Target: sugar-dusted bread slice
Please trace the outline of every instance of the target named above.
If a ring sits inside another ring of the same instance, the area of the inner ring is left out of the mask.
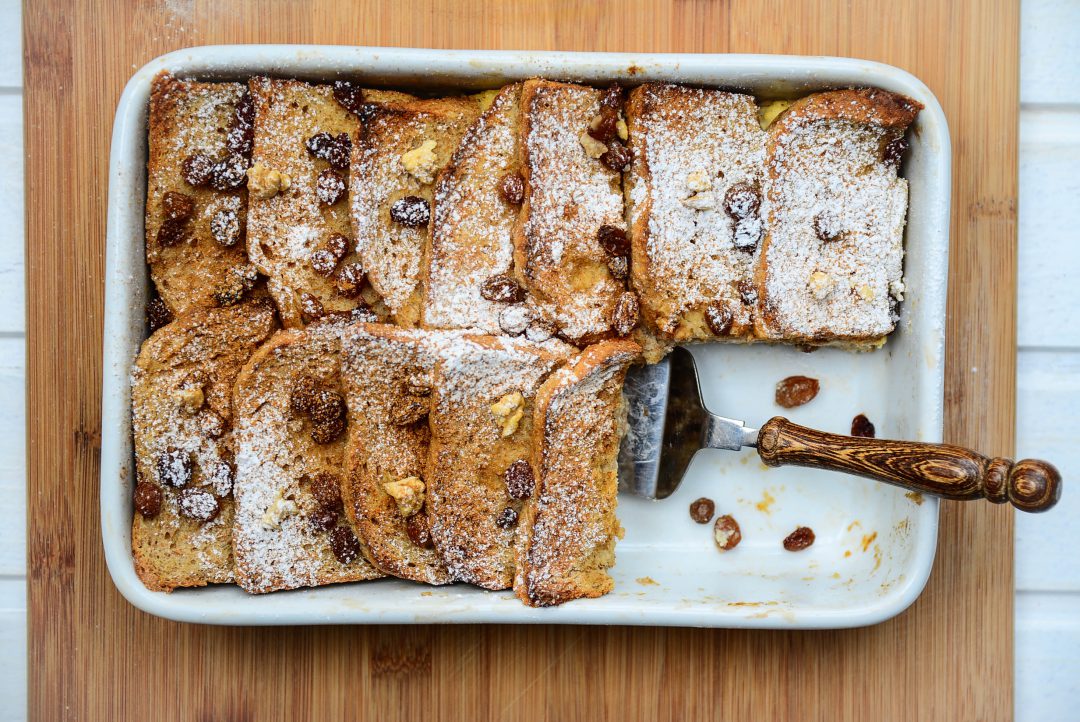
[[[467,129],[480,113],[480,101],[474,97],[453,97],[391,104],[373,109],[361,129],[353,151],[349,190],[352,219],[359,255],[370,282],[382,298],[396,323],[408,327],[416,326],[420,319],[423,258],[428,239],[434,184],[439,171],[450,159]]]
[[[625,291],[625,283],[614,278],[608,266],[608,258],[597,237],[603,225],[625,233],[621,172],[607,168],[600,159],[591,156],[583,142],[587,129],[600,112],[601,91],[588,87],[535,79],[526,81],[522,91],[519,152],[524,185],[524,200],[514,234],[516,273],[563,338],[579,345],[612,335],[612,323],[617,301]]]
[[[327,312],[345,311],[368,306],[385,315],[371,289],[365,286],[349,220],[347,193],[351,147],[362,121],[336,98],[333,86],[255,76],[249,82],[254,108],[254,150],[248,182],[250,208],[248,222],[247,245],[250,258],[269,278],[268,287],[279,308],[284,326],[297,328]],[[409,97],[382,91],[363,91],[365,113],[375,112],[380,100],[395,101]]]
[[[622,386],[628,366],[639,358],[640,346],[630,341],[607,341],[586,348],[572,365],[555,372],[539,389],[535,402],[532,464],[537,487],[521,513],[516,544],[515,593],[529,606],[552,606],[577,598],[602,596],[613,589],[613,581],[606,570],[615,564],[614,547],[622,532],[615,514],[618,480],[617,457],[626,422]]]
[[[754,329],[761,338],[808,344],[832,344],[865,347],[880,344],[896,325],[898,301],[902,299],[903,232],[907,208],[907,182],[897,174],[905,144],[904,133],[922,107],[918,102],[877,88],[817,93],[796,101],[769,126],[766,153],[766,234],[754,274],[759,297]]]
[[[426,503],[427,469],[430,435],[427,419],[438,359],[460,339],[460,334],[404,329],[392,325],[358,324],[346,330],[343,339],[342,377],[348,410],[348,435],[342,493],[346,510],[369,561],[382,572],[405,579],[441,585],[453,581],[430,540],[430,504]]]
[[[146,255],[153,281],[168,310],[176,317],[194,309],[227,305],[244,292],[244,279],[251,274],[243,236],[247,203],[244,172],[250,152],[250,100],[242,83],[206,83],[182,80],[162,72],[153,81],[149,106],[148,163],[146,215]]]
[[[518,168],[517,142],[519,138],[521,83],[504,87],[465,134],[446,167],[440,174],[435,188],[430,246],[425,258],[422,325],[429,328],[472,329],[498,335],[510,332],[521,334],[534,313],[522,306],[511,309],[504,324],[500,324],[500,315],[509,307],[518,303],[492,299],[492,294],[484,291],[485,283],[498,276],[511,276],[513,268],[513,229],[518,216],[523,189]]]
[[[341,336],[347,320],[329,318],[303,328],[280,331],[251,357],[237,379],[234,393],[236,466],[233,544],[237,583],[248,592],[257,593],[382,577],[364,556],[342,506],[341,485],[345,438],[345,406],[340,381]]]
[[[468,335],[437,363],[429,416],[431,437],[429,463],[426,478],[432,538],[451,577],[492,590],[510,588],[514,576],[513,540],[522,504],[531,494],[533,483],[529,461],[534,431],[532,417],[534,397],[541,382],[568,359],[574,348],[564,344],[535,345],[524,340]]]
[[[223,308],[194,310],[155,332],[142,346],[133,371],[132,408],[137,480],[131,541],[137,574],[148,589],[159,591],[233,581],[231,536],[233,519],[233,387],[237,374],[256,348],[271,336],[277,325],[272,304],[266,298]]]
[[[679,342],[752,336],[751,312],[756,295],[752,286],[753,262],[764,231],[760,213],[763,182],[765,134],[758,122],[756,101],[748,95],[651,82],[630,92],[625,112],[634,159],[627,180],[628,214],[631,226],[633,287],[638,291],[645,323],[661,337]]]

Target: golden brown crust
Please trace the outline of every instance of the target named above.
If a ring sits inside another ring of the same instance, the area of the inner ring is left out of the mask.
[[[553,374],[538,391],[534,409],[534,428],[544,430],[534,434],[532,462],[537,485],[533,497],[526,503],[519,525],[516,547],[515,594],[529,606],[552,606],[577,598],[599,597],[612,590],[613,582],[606,570],[614,564],[615,539],[622,534],[615,512],[618,479],[617,458],[620,441],[625,429],[625,411],[621,388],[628,366],[640,357],[641,347],[630,341],[606,341],[587,348],[572,365]]]
[[[233,480],[232,391],[235,378],[250,355],[276,328],[275,314],[269,301],[261,300],[218,309],[195,310],[157,331],[143,345],[133,371],[132,405],[137,481],[154,485],[162,496],[160,511],[151,518],[135,511],[132,528],[132,547],[137,572],[147,587],[158,591],[232,581],[231,533],[233,514],[232,484]],[[215,496],[220,511],[206,524],[181,515],[179,503],[181,492],[196,489]],[[190,471],[184,474],[185,459]]]
[[[797,100],[778,116],[769,129],[775,133],[786,132],[797,125],[814,120],[842,120],[861,125],[874,125],[886,128],[906,130],[924,107],[921,103],[905,96],[876,88],[857,88],[814,93]]]
[[[216,162],[227,155],[225,130],[229,128],[238,102],[246,89],[239,83],[204,83],[178,79],[162,71],[153,81],[149,106],[147,198],[145,214],[146,256],[152,278],[162,299],[175,316],[199,308],[211,308],[219,305],[214,295],[230,284],[232,270],[247,264],[247,254],[242,238],[232,246],[221,245],[210,230],[213,219],[219,213],[234,213],[238,228],[242,229],[245,223],[247,196],[245,188],[222,191],[208,187],[193,187],[184,180],[182,169],[186,157],[201,153]],[[175,221],[176,233],[161,233],[166,214],[163,199],[167,193],[179,193],[191,200],[191,214],[187,221]]]
[[[512,586],[514,564],[513,543],[517,516],[523,504],[519,486],[512,495],[506,480],[507,469],[517,461],[528,463],[533,435],[532,412],[534,395],[545,378],[568,358],[574,349],[566,345],[539,346],[525,341],[487,336],[465,336],[451,355],[437,365],[429,421],[431,437],[427,476],[432,538],[452,578],[495,590]]]
[[[342,526],[354,533],[340,505],[318,500],[314,485],[334,478],[340,487],[345,443],[344,435],[328,443],[317,443],[311,436],[311,421],[290,406],[294,391],[309,378],[317,388],[340,392],[340,338],[345,326],[345,319],[277,333],[252,356],[236,380],[235,393],[237,466],[233,544],[237,583],[248,592],[256,593],[377,578],[383,576],[361,555],[345,563],[335,556],[330,540],[331,530]]]

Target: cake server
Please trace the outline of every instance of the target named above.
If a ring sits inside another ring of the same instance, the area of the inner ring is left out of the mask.
[[[716,415],[707,409],[701,396],[698,374],[693,354],[680,346],[659,364],[631,368],[625,381],[624,393],[628,407],[629,427],[620,447],[619,463],[619,489],[649,499],[664,499],[676,490],[696,453],[703,448],[739,450],[745,447],[755,447],[763,463],[773,467],[788,465],[818,468],[849,473],[947,499],[972,500],[983,498],[995,503],[1008,503],[1025,512],[1043,512],[1054,506],[1060,497],[1061,479],[1058,470],[1046,461],[1028,459],[1017,462],[1001,457],[989,458],[970,450],[951,445],[846,436],[805,428],[777,415],[758,429],[748,427],[741,421]]]

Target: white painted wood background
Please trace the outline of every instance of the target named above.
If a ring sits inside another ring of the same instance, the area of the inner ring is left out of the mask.
[[[1020,255],[1018,407],[1018,455],[1053,459],[1070,483],[1080,478],[1080,440],[1076,431],[1080,408],[1080,229],[1080,0],[1022,0],[1020,159]],[[0,99],[0,187],[0,225],[7,233],[0,242],[0,445],[0,669],[0,722],[23,720],[26,714],[25,447],[25,350],[21,34],[20,3],[2,0],[0,9]],[[1080,490],[1069,486],[1058,508],[1048,514],[1033,517],[1017,514],[1016,595],[1016,718],[1028,722],[1080,720]]]

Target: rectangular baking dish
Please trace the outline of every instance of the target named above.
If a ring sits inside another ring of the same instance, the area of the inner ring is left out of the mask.
[[[793,421],[846,434],[853,416],[863,412],[876,424],[879,437],[941,441],[950,182],[950,141],[943,111],[927,87],[907,72],[885,65],[852,59],[757,55],[621,54],[256,45],[188,48],[165,55],[138,69],[127,85],[117,107],[111,150],[107,236],[100,502],[103,544],[110,573],[120,592],[139,609],[169,619],[213,624],[494,623],[622,624],[751,628],[839,628],[874,624],[900,613],[919,595],[930,573],[936,549],[938,501],[861,479],[803,469],[766,469],[752,452],[701,452],[678,493],[659,503],[620,497],[619,515],[626,532],[617,549],[614,592],[600,599],[575,601],[554,609],[529,609],[508,592],[494,593],[463,585],[435,588],[394,579],[252,596],[231,585],[158,594],[145,589],[134,572],[130,543],[134,470],[129,399],[131,367],[145,334],[144,311],[150,283],[144,260],[143,212],[146,188],[147,104],[152,78],[162,69],[191,78],[240,80],[259,73],[321,81],[346,78],[370,85],[434,91],[486,89],[534,75],[599,84],[661,80],[744,90],[766,98],[793,97],[815,90],[871,85],[906,94],[926,105],[910,134],[912,146],[902,172],[911,183],[905,266],[907,289],[900,325],[882,350],[861,355],[825,348],[808,355],[793,348],[712,344],[694,347],[711,410],[758,425],[779,412],[772,399],[776,381],[795,373],[819,378],[822,390],[816,400],[787,414]],[[721,555],[711,539],[711,527],[690,521],[688,503],[703,495],[715,500],[718,514],[730,513],[740,522],[744,538],[739,548]],[[799,524],[814,528],[817,543],[801,553],[784,552],[780,541]]]

